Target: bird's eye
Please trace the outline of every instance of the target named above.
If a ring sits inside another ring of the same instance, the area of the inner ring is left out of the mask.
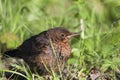
[[[65,38],[65,34],[61,34],[61,37],[64,38]]]

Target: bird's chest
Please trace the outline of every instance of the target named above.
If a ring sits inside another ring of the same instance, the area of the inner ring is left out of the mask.
[[[71,48],[69,44],[67,43],[56,43],[54,44],[53,45],[53,46],[55,50],[55,52],[59,59],[61,59],[65,60],[69,58],[71,53]]]

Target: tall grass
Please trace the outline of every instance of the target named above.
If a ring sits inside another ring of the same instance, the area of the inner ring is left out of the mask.
[[[68,69],[69,69],[75,73],[70,72],[72,76],[76,75],[77,71],[79,74],[76,76],[80,78],[78,79],[84,79],[80,76],[83,72],[87,75],[92,67],[96,67],[102,71],[104,73],[108,70],[110,70],[113,78],[114,77],[114,73],[115,71],[120,69],[120,39],[120,20],[119,22],[120,14],[120,1],[118,0],[50,0],[28,0],[30,1],[24,0],[0,0],[0,51],[1,55],[0,57],[2,57],[2,55],[6,50],[14,48],[21,44],[23,41],[31,36],[39,33],[44,30],[54,27],[61,26],[63,26],[73,32],[81,32],[81,37],[72,39],[70,43],[71,43],[72,49],[72,53],[71,57],[68,61],[67,65]],[[3,64],[4,65],[2,61],[0,61],[0,68],[3,68]],[[71,68],[70,64],[75,66],[75,68]],[[82,24],[81,22],[82,19]]]

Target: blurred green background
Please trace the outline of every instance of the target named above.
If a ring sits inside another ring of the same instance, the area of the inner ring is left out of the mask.
[[[113,74],[116,70],[120,70],[120,19],[120,0],[0,0],[0,55],[2,56],[3,52],[7,51],[6,50],[15,48],[20,45],[23,41],[31,36],[39,33],[50,28],[61,26],[62,26],[68,29],[72,32],[80,32],[81,36],[79,38],[75,38],[71,40],[72,52],[71,58],[68,61],[68,65],[71,64],[77,65],[77,69],[78,68],[87,74],[92,67],[96,67],[102,71],[103,73],[108,70],[112,71],[112,76],[114,76],[114,74]],[[2,64],[4,63],[0,62],[0,66],[4,65]]]

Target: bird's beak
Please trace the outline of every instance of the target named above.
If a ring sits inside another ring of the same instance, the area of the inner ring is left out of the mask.
[[[73,33],[67,36],[69,38],[76,36],[80,36],[80,34],[78,33]]]

